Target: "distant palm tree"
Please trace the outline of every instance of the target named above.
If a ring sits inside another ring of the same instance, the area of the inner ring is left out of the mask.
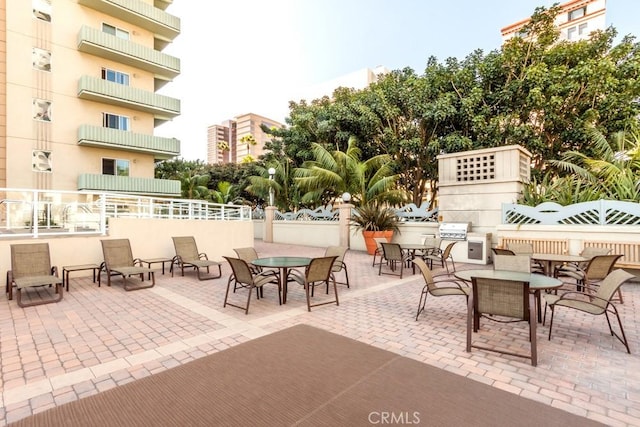
[[[182,191],[182,197],[189,199],[210,199],[210,190],[206,187],[211,177],[207,174],[197,174],[190,170],[185,170],[180,176]]]

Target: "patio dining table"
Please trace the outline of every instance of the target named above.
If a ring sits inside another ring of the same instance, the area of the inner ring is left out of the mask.
[[[406,251],[411,257],[412,261],[416,255],[416,251],[424,251],[422,252],[430,251],[436,249],[434,246],[417,243],[401,243],[400,245],[402,250]],[[415,264],[411,263],[412,265],[412,271],[415,275]]]
[[[562,286],[562,281],[558,279],[545,275],[534,273],[519,272],[504,270],[478,269],[476,270],[460,270],[455,272],[454,276],[461,280],[471,282],[473,277],[487,278],[491,279],[520,281],[529,283],[529,288],[534,294],[537,306],[537,314],[538,322],[542,323],[541,300],[540,292],[543,290],[549,290],[556,289]]]
[[[583,262],[588,260],[587,258],[580,256],[564,254],[554,254],[536,253],[531,254],[531,259],[542,263],[546,275],[553,276],[553,270],[554,264],[558,263],[577,262]]]
[[[269,268],[276,268],[280,270],[280,284],[283,294],[282,299],[282,303],[286,305],[288,285],[287,278],[289,271],[289,269],[299,267],[305,267],[309,265],[312,259],[307,257],[283,256],[278,256],[276,257],[271,257],[259,258],[252,261],[252,264],[260,267]]]

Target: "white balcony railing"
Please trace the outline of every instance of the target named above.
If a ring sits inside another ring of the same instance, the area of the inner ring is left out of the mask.
[[[217,204],[199,200],[157,198],[113,193],[58,191],[0,188],[0,237],[33,237],[65,234],[106,234],[109,218],[125,217],[130,218],[204,220],[228,220],[251,221],[251,210],[249,206]]]

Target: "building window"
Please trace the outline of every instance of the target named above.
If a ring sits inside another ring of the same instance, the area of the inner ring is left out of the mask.
[[[115,129],[129,131],[129,118],[125,116],[121,116],[107,113],[103,113],[103,127]]]
[[[51,51],[33,47],[32,50],[32,64],[33,68],[37,70],[51,72]]]
[[[102,158],[102,174],[107,175],[125,176],[129,176],[129,160]]]
[[[33,119],[35,120],[49,122],[51,121],[51,101],[35,98],[37,99],[33,99]]]
[[[573,20],[578,19],[586,15],[586,7],[581,7],[583,8],[576,9],[569,12],[568,13],[568,21],[572,21]]]
[[[37,172],[52,172],[51,155],[51,151],[34,150],[32,153],[32,171]]]
[[[125,73],[120,72],[104,68],[103,67],[101,75],[102,79],[120,84],[128,86],[129,84],[129,75]]]
[[[42,20],[46,22],[51,22],[51,0],[32,0],[33,14],[35,18]]]
[[[578,26],[578,33],[579,35],[583,35],[587,34],[588,26],[588,24],[587,23],[583,23]]]
[[[122,39],[129,40],[129,32],[127,31],[105,23],[103,23],[102,26],[102,31],[106,33],[117,37]]]
[[[574,26],[567,29],[567,40],[572,40],[576,39],[577,33],[577,28],[578,27]]]

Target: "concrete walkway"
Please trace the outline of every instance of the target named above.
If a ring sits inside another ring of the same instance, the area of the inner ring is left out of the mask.
[[[326,305],[307,312],[303,289],[296,287],[290,289],[287,304],[279,307],[274,289],[265,289],[265,298],[252,301],[249,315],[233,307],[221,308],[230,268],[224,263],[223,278],[199,282],[191,271],[185,277],[157,274],[156,288],[126,293],[117,278],[111,288],[92,283],[91,277],[73,278],[62,302],[23,309],[5,299],[0,302],[0,337],[1,391],[0,426],[49,408],[100,392],[299,323],[313,325],[414,359],[537,401],[614,426],[640,426],[640,307],[640,285],[628,284],[623,287],[625,303],[619,307],[632,352],[627,354],[622,344],[609,335],[605,318],[564,311],[556,316],[553,339],[547,341],[548,325],[538,327],[538,367],[532,367],[527,360],[481,351],[465,352],[466,309],[463,297],[429,298],[426,312],[415,322],[415,314],[423,281],[406,268],[404,277],[379,276],[371,264],[372,257],[363,252],[349,251],[346,257],[351,287],[340,287],[340,306]],[[488,340],[498,340],[510,348],[521,343],[527,349],[527,326],[497,326],[484,321],[481,337]],[[256,240],[255,247],[261,255],[321,256],[325,251],[320,248],[264,243]],[[240,303],[245,302],[246,292],[240,290],[235,296]],[[457,265],[458,269],[479,268],[469,264]]]

